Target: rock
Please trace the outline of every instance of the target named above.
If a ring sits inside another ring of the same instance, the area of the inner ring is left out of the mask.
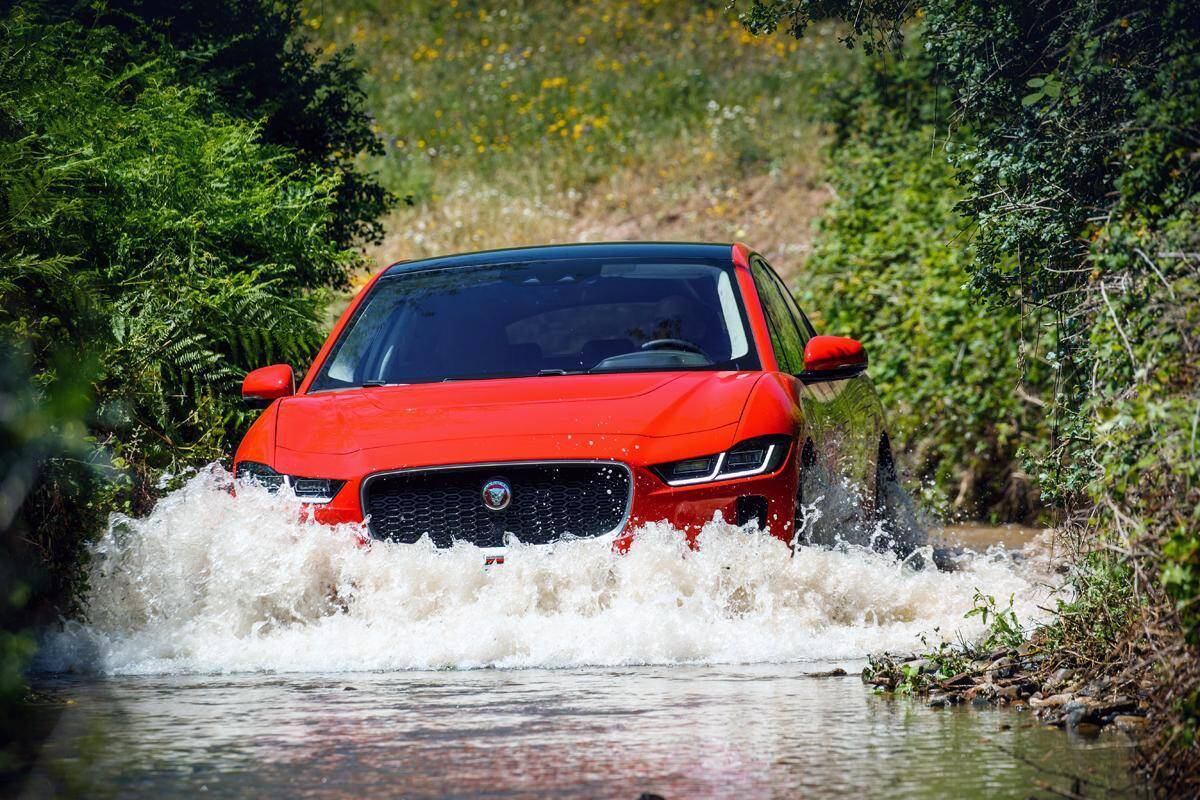
[[[973,702],[977,699],[982,699],[985,703],[994,697],[996,693],[995,686],[989,683],[978,683],[966,691],[963,695],[964,700]]]
[[[989,705],[991,701],[986,697],[982,695],[974,696],[970,701],[973,707],[985,707]]]
[[[807,677],[814,677],[818,678],[847,676],[846,670],[840,667],[827,671],[807,673]]]
[[[1017,699],[1020,695],[1020,687],[1016,685],[1008,685],[1000,688],[996,690],[995,695],[996,699],[1001,699],[1010,702]]]
[[[947,706],[948,704],[947,698],[943,695],[935,694],[928,697],[928,706],[935,708],[941,708]]]
[[[1073,695],[1067,694],[1059,694],[1041,698],[1030,697],[1030,705],[1036,708],[1057,707],[1063,706],[1070,702],[1074,699]]]
[[[990,676],[994,678],[1005,678],[1009,677],[1014,673],[1015,665],[1011,657],[1004,656],[989,664],[985,671]]]
[[[1090,717],[1094,717],[1098,720],[1109,717],[1113,717],[1124,712],[1134,711],[1137,707],[1136,701],[1131,698],[1119,695],[1104,701],[1090,703]]]
[[[941,682],[941,686],[946,689],[955,688],[963,688],[972,685],[973,681],[972,675],[968,672],[963,672],[949,678]]]
[[[1062,685],[1073,676],[1074,671],[1065,667],[1057,670],[1049,677],[1043,685],[1043,691],[1049,694],[1055,689]]]
[[[1136,733],[1141,731],[1147,723],[1145,717],[1132,715],[1117,715],[1112,719],[1112,723],[1120,730],[1127,733]]]
[[[1082,722],[1072,727],[1074,727],[1075,732],[1080,735],[1092,737],[1098,736],[1101,731],[1101,727],[1096,724],[1088,722]]]
[[[1079,700],[1073,700],[1063,705],[1064,719],[1067,726],[1074,728],[1084,721],[1090,710],[1089,704]]]
[[[1100,678],[1090,682],[1076,693],[1078,694],[1093,697],[1101,696],[1112,688],[1112,680],[1105,678]]]

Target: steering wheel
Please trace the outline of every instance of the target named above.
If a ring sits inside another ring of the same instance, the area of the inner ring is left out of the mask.
[[[662,338],[648,341],[642,344],[640,349],[644,351],[657,350],[680,350],[697,354],[708,358],[707,354],[697,345],[689,341],[675,338]]]

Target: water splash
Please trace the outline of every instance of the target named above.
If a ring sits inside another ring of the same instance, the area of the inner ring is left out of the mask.
[[[793,558],[786,544],[765,534],[714,521],[701,532],[699,551],[688,550],[679,533],[664,523],[643,528],[628,554],[618,555],[603,541],[564,542],[550,550],[516,545],[502,566],[485,568],[480,550],[464,544],[440,551],[428,544],[361,543],[361,526],[328,527],[302,522],[296,499],[252,489],[227,492],[228,474],[214,466],[202,471],[142,519],[116,518],[93,551],[86,621],[72,623],[46,640],[38,664],[42,669],[137,673],[264,671],[321,671],[701,663],[796,662],[858,659],[878,650],[914,648],[922,633],[971,636],[978,624],[964,619],[977,587],[999,597],[1012,597],[1022,620],[1036,618],[1050,591],[1036,568],[999,552],[968,558],[956,572],[915,571],[892,556],[862,550],[799,549]]]

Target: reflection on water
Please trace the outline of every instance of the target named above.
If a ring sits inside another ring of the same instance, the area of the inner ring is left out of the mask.
[[[45,680],[42,688],[70,699],[26,793],[36,797],[69,775],[81,791],[100,787],[118,795],[233,797],[237,796],[592,797],[636,798],[647,791],[666,797],[1028,797],[1036,794],[1035,779],[1065,789],[1072,784],[1067,772],[1107,786],[1126,786],[1125,748],[1119,739],[1086,740],[1041,727],[1027,714],[984,709],[931,710],[916,702],[873,696],[856,677],[809,677],[820,664],[759,666],[598,668],[569,670],[367,673],[319,675],[166,676]]]

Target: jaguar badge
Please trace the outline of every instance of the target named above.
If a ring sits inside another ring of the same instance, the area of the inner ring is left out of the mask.
[[[485,507],[491,511],[498,512],[508,507],[512,498],[511,486],[503,479],[491,479],[485,483],[482,489],[482,496]]]

